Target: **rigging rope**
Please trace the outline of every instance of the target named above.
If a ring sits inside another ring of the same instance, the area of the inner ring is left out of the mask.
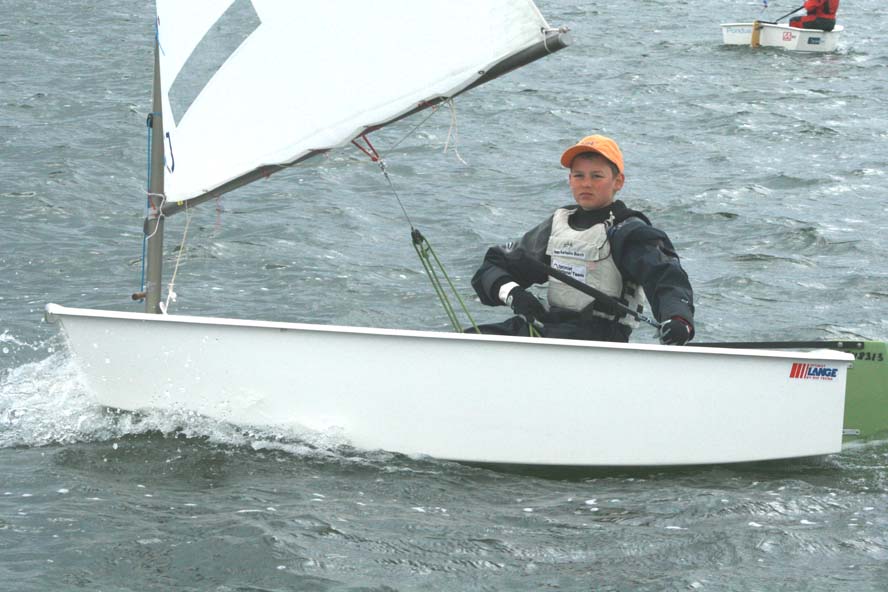
[[[435,253],[431,245],[418,229],[414,226],[406,209],[395,188],[386,168],[385,161],[368,139],[365,133],[359,137],[365,143],[366,147],[357,142],[357,138],[351,142],[373,161],[377,163],[411,230],[412,243],[416,252],[438,298],[456,332],[462,332],[462,327],[442,281],[442,275],[454,297],[476,332],[480,333],[478,326],[440,260]],[[407,136],[403,137],[392,148],[401,143]],[[419,124],[411,130],[409,135],[419,127]]]
[[[418,229],[411,227],[411,234],[413,245],[438,297],[456,332],[462,332],[462,328],[457,317],[453,306],[450,301],[432,262],[432,258],[446,280],[455,298],[477,334],[481,331],[474,320],[465,303],[430,244]]]
[[[468,163],[460,156],[458,149],[458,129],[455,104],[453,100],[449,99],[447,103],[449,107],[451,116],[451,122],[444,148],[444,153],[447,152],[452,136],[454,141],[453,148],[454,153],[458,160],[464,165],[468,166]]]
[[[174,302],[178,299],[174,290],[174,286],[177,273],[185,248],[188,230],[192,216],[190,209],[186,207],[185,211],[186,215],[186,221],[181,241],[174,268],[167,290],[167,298],[165,302],[159,305],[162,313],[166,314],[171,301]]]

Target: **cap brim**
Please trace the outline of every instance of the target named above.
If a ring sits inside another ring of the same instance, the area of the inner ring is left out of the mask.
[[[564,152],[561,157],[561,163],[563,167],[570,168],[575,157],[583,153],[596,153],[601,155],[606,158],[608,158],[602,152],[588,145],[577,145],[571,147]],[[607,160],[611,163],[610,159]]]

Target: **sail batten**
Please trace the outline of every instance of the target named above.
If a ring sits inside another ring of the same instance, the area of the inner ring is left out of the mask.
[[[375,129],[478,84],[510,59],[538,46],[552,50],[562,47],[531,0],[456,0],[446,3],[419,3],[412,0],[389,0],[384,3],[344,0],[333,3],[309,3],[278,0],[203,0],[184,3],[173,0],[157,0],[165,139],[167,213],[218,194],[316,154],[345,144],[367,129]],[[190,78],[192,85],[183,91],[175,86]],[[354,19],[337,19],[346,10]],[[223,40],[214,51],[211,39]]]

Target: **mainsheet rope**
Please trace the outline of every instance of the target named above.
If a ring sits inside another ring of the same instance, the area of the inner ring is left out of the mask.
[[[369,140],[366,134],[362,134],[360,138],[366,146],[362,145],[356,139],[351,142],[378,165],[411,230],[411,238],[413,246],[439,300],[456,332],[462,332],[462,327],[442,281],[442,277],[449,287],[451,292],[476,332],[480,333],[478,326],[467,307],[441,261],[428,241],[414,225],[401,199],[387,170],[385,161]],[[389,153],[430,118],[439,107],[436,105],[430,114],[390,148]],[[455,112],[450,99],[451,114],[451,133],[456,127]],[[448,133],[447,142],[444,147],[446,152],[452,134]],[[454,143],[454,151],[461,162],[466,163],[459,155]],[[454,133],[453,138],[459,137]]]

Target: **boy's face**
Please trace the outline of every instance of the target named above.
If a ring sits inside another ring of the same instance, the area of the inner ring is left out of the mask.
[[[586,210],[600,209],[609,205],[614,201],[615,194],[622,188],[624,181],[624,175],[620,173],[615,176],[608,160],[599,154],[593,154],[589,156],[584,155],[576,157],[571,164],[571,169],[569,175],[569,184],[575,200],[580,207]]]

